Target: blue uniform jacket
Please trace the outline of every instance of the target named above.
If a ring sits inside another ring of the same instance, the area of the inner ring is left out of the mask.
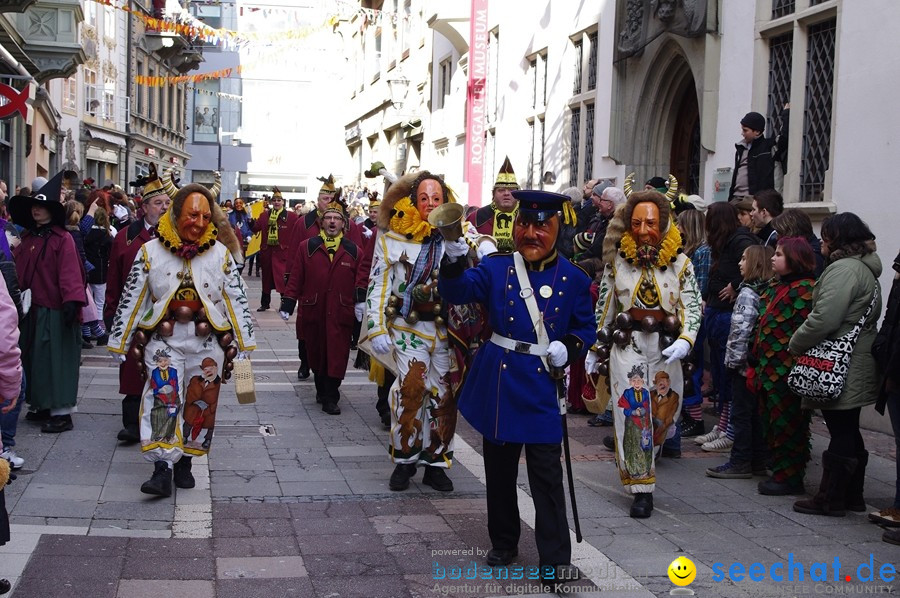
[[[560,443],[563,436],[555,382],[546,371],[540,357],[507,350],[487,341],[477,352],[458,399],[459,410],[469,423],[491,442],[539,443]],[[455,304],[480,303],[486,306],[492,331],[512,339],[533,343],[537,341],[525,302],[521,297],[512,254],[494,254],[467,271],[461,262],[450,263],[445,259],[440,270],[439,293],[444,299]],[[590,292],[590,280],[586,273],[563,258],[558,258],[539,270],[528,271],[539,311],[543,314],[549,341],[559,340],[567,346],[569,363],[584,355],[593,343],[596,327]],[[540,289],[545,286],[553,290],[549,298],[541,297]]]

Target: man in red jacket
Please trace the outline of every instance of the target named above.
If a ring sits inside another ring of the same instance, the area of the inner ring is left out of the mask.
[[[150,163],[150,172],[144,185],[141,203],[144,214],[143,219],[135,221],[115,237],[110,252],[103,316],[108,331],[110,328],[134,259],[143,244],[151,240],[155,234],[155,229],[162,215],[169,208],[170,198],[165,192],[154,165]],[[119,392],[123,395],[122,404],[122,415],[123,429],[119,431],[117,438],[122,442],[135,443],[140,441],[139,424],[140,398],[143,391],[144,381],[141,374],[142,365],[129,351],[124,362],[119,365]]]
[[[264,211],[254,224],[253,232],[262,232],[261,246],[258,258],[262,267],[262,289],[261,304],[257,311],[266,311],[271,306],[271,293],[273,288],[283,295],[286,275],[289,268],[291,253],[291,242],[294,226],[298,219],[295,213],[284,208],[284,199],[277,186],[273,189],[272,202],[272,209]]]
[[[362,312],[369,270],[362,267],[364,255],[363,247],[344,236],[344,226],[348,219],[345,206],[337,200],[326,205],[320,218],[320,233],[299,244],[285,292],[282,298],[280,313],[283,319],[288,320],[298,302],[303,307],[298,314],[299,326],[308,349],[309,365],[313,372],[317,398],[324,412],[333,415],[341,414],[337,404],[340,398],[339,387],[345,375],[350,351],[350,339],[357,311]]]

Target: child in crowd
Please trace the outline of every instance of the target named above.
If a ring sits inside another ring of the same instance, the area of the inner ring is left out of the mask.
[[[793,363],[793,358],[788,348],[791,337],[807,318],[811,309],[815,258],[812,248],[805,239],[798,237],[779,238],[772,261],[773,269],[779,280],[762,294],[763,311],[760,317],[756,339],[751,356],[756,359],[755,374],[755,388],[762,404],[761,417],[763,435],[771,452],[771,477],[759,483],[758,492],[765,495],[791,495],[804,493],[803,479],[810,454],[810,412],[801,408],[801,400],[788,388],[787,379]]]
[[[770,248],[760,245],[753,245],[746,248],[739,263],[739,268],[743,279],[733,311],[726,349],[725,362],[732,385],[732,405],[731,422],[734,429],[734,441],[728,461],[721,465],[707,469],[706,474],[711,477],[728,479],[749,478],[753,475],[766,475],[766,461],[767,453],[760,422],[757,395],[748,388],[747,371],[750,344],[759,316],[760,295],[768,285],[773,274],[771,260],[775,251]]]

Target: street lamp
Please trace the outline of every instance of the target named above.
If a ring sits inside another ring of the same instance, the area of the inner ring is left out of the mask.
[[[407,96],[410,83],[409,79],[405,77],[402,73],[398,73],[397,78],[393,79],[387,80],[390,94],[390,100],[393,107],[398,110],[402,110],[403,105]]]

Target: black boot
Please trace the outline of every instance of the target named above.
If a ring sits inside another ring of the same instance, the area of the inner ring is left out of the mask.
[[[257,312],[261,312],[265,311],[269,309],[271,304],[271,293],[267,294],[262,294],[261,299],[261,304],[257,311]]]
[[[0,579],[0,595],[5,594],[9,592],[11,588],[11,583],[6,579]]]
[[[410,479],[415,475],[416,469],[416,464],[397,464],[389,480],[389,488],[393,491],[401,491],[406,490],[409,486]]]
[[[446,469],[444,468],[433,466],[426,466],[424,475],[423,476],[423,483],[430,486],[436,490],[443,492],[448,492],[453,490],[453,484],[446,473]]]
[[[41,428],[41,433],[59,433],[72,430],[74,426],[71,415],[66,415],[52,416]]]
[[[132,444],[140,441],[139,421],[140,403],[140,397],[137,395],[125,395],[122,400],[122,417],[123,429],[118,432],[117,439],[123,443]]]
[[[195,487],[195,480],[191,472],[192,462],[192,457],[182,456],[180,460],[174,464],[173,482],[176,488],[185,489],[190,489]]]
[[[162,497],[169,497],[172,493],[172,469],[170,469],[165,461],[156,461],[154,465],[154,472],[150,479],[141,486],[141,492]]]
[[[636,493],[634,496],[634,500],[630,510],[630,517],[635,518],[650,518],[653,508],[653,498],[652,493]]]
[[[109,337],[108,333],[104,333],[104,334],[97,338],[96,341],[96,346],[99,347],[103,346],[107,346]]]
[[[847,510],[858,512],[863,512],[867,511],[866,502],[863,495],[863,491],[865,476],[869,455],[868,451],[864,450],[857,452],[856,456],[857,460],[856,468],[851,476],[845,501]]]
[[[823,454],[823,473],[818,493],[813,498],[796,501],[793,506],[793,510],[800,513],[840,517],[845,516],[845,502],[851,477],[857,465],[857,459],[839,456],[826,450]]]
[[[25,416],[26,421],[39,422],[44,422],[49,421],[51,417],[49,409],[42,409],[40,410],[28,411]]]
[[[300,360],[300,366],[298,370],[298,379],[303,380],[308,379],[310,375],[310,367],[309,367],[307,354],[305,341],[301,340],[298,340],[298,356]]]

